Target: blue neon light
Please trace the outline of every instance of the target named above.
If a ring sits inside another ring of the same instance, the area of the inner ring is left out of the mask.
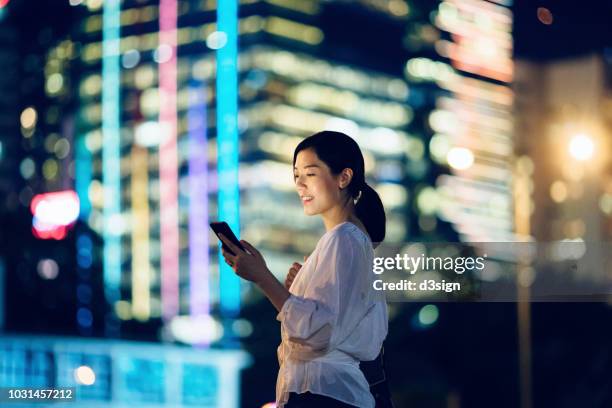
[[[239,190],[238,179],[239,147],[237,123],[238,103],[237,48],[238,9],[237,0],[223,0],[218,3],[217,16],[218,30],[225,33],[227,37],[227,43],[217,51],[217,103],[218,193],[218,211],[219,219],[227,222],[239,237],[240,231],[239,208]],[[223,313],[229,316],[236,316],[240,308],[240,280],[224,262],[219,262],[220,268],[220,306]]]
[[[92,160],[90,151],[86,148],[85,137],[81,137],[76,141],[75,154],[75,189],[79,199],[80,205],[80,210],[79,217],[85,221],[88,219],[91,209],[91,204],[88,192],[92,177]]]
[[[103,215],[104,221],[103,235],[104,241],[104,258],[103,263],[106,300],[113,306],[116,301],[120,299],[121,253],[121,238],[118,226],[121,208],[120,171],[120,0],[108,0],[103,3],[103,39],[102,46],[103,50],[102,69],[102,118],[103,144],[102,154],[104,199]]]

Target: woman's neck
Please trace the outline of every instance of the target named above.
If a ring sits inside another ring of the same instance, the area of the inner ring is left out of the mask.
[[[367,234],[367,231],[365,227],[358,217],[355,214],[355,205],[351,202],[344,207],[340,207],[340,206],[332,208],[322,215],[323,220],[326,231],[329,231],[339,224],[346,222],[350,222],[354,224],[359,228],[365,233]]]
[[[326,231],[329,231],[339,224],[348,221],[354,209],[354,205],[351,202],[344,206],[337,205],[329,209],[324,213],[321,214],[322,216]]]

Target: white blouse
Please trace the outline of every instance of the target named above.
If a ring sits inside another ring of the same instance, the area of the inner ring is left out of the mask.
[[[374,277],[372,270],[374,251],[369,237],[355,225],[346,221],[326,232],[295,278],[289,290],[291,294],[276,317],[281,323],[281,342],[277,352],[280,367],[276,387],[276,406],[280,408],[288,401],[290,392],[301,393],[308,392],[324,395],[360,407],[373,408],[375,403],[366,380],[359,368],[359,361],[367,361],[375,359],[379,353],[388,329],[387,307],[383,293],[374,290],[372,284]]]

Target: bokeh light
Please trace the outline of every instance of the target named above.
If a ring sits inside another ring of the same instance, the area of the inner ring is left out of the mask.
[[[37,120],[38,114],[37,116],[37,111],[32,107],[27,107],[27,108],[23,110],[20,116],[20,118],[21,126],[26,129],[30,129],[36,126]]]
[[[432,304],[428,304],[430,305],[423,306],[418,313],[418,319],[420,324],[424,326],[430,326],[434,324],[438,320],[439,314],[438,307]]]
[[[548,8],[544,7],[538,7],[537,10],[537,17],[539,21],[543,24],[547,25],[551,25],[553,22],[553,16],[551,12]]]
[[[569,151],[572,157],[580,161],[585,161],[589,160],[593,157],[595,149],[594,143],[591,137],[585,134],[580,133],[572,137],[569,146]]]
[[[154,61],[160,64],[167,62],[171,60],[173,54],[173,50],[171,46],[167,44],[161,44],[155,49],[153,57]]]
[[[550,191],[550,196],[556,203],[560,203],[566,200],[568,196],[568,189],[566,183],[560,180],[557,180],[551,184]]]
[[[451,141],[447,135],[438,133],[433,136],[430,141],[429,145],[429,149],[432,157],[437,163],[442,164],[447,164],[446,158],[449,152],[452,147]]]
[[[86,0],[86,2],[87,6],[90,11],[94,11],[98,10],[102,7],[103,3],[103,0]]]
[[[38,274],[42,278],[48,280],[52,280],[58,277],[59,271],[59,267],[56,261],[52,259],[42,259],[38,262],[37,269]]]
[[[58,158],[59,159],[63,159],[67,157],[70,151],[70,145],[69,141],[65,138],[61,138],[54,143],[53,150]]]
[[[58,174],[59,167],[57,161],[53,159],[47,159],[43,164],[42,168],[42,172],[45,179],[48,180],[53,180],[57,178]]]
[[[66,234],[66,227],[75,222],[79,214],[79,201],[78,197],[74,191],[69,190],[60,192],[40,194],[35,196],[32,200],[30,207],[32,213],[34,217],[32,221],[34,234],[39,238],[44,239],[52,238],[55,239],[63,239]]]
[[[227,42],[227,35],[225,32],[219,31],[215,31],[209,35],[206,40],[206,43],[209,48],[215,50],[219,49],[225,46]]]
[[[601,211],[608,215],[612,215],[612,194],[606,194],[602,195],[599,201],[599,204]]]
[[[427,215],[431,215],[435,214],[438,208],[439,199],[438,194],[434,188],[430,187],[423,187],[419,192],[417,196],[417,201],[416,201],[419,213]]]
[[[126,51],[122,57],[122,66],[127,69],[129,69],[133,68],[139,64],[140,60],[140,53],[139,51],[135,49],[131,49],[131,50]]]
[[[24,179],[29,179],[34,176],[36,169],[35,163],[32,158],[27,157],[23,160],[22,161],[19,168],[21,174]]]
[[[85,327],[90,327],[93,323],[93,317],[92,313],[88,308],[82,307],[78,309],[77,314],[77,321],[80,326]]]
[[[46,90],[50,95],[54,95],[61,92],[63,88],[64,82],[64,77],[59,73],[53,73],[47,78],[46,85]]]
[[[447,157],[447,161],[450,166],[455,169],[460,170],[465,170],[471,167],[474,162],[474,156],[471,150],[466,148],[458,147],[452,147],[448,152]]]
[[[94,371],[90,366],[83,365],[75,369],[74,373],[74,377],[76,381],[80,384],[89,386],[94,384],[96,380],[96,376]]]

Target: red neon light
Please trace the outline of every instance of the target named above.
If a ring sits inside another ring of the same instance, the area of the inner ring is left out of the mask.
[[[66,237],[69,226],[73,225],[77,218],[79,213],[79,200],[77,194],[73,191],[63,191],[61,192],[48,193],[36,195],[32,200],[30,205],[30,209],[33,215],[32,226],[32,232],[35,237],[41,239],[51,239],[60,240]]]

